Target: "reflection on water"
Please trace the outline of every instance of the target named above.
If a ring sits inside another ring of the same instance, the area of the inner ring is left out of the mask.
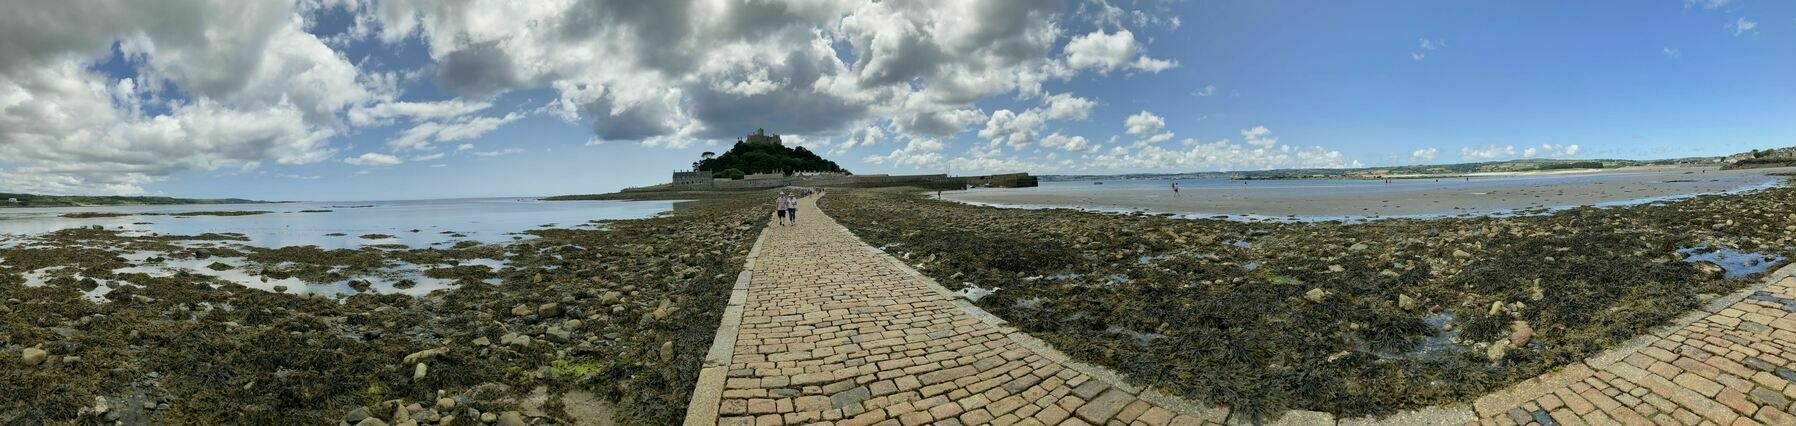
[[[226,234],[244,236],[248,241],[209,241],[183,240],[170,242],[186,248],[247,246],[274,247],[313,245],[325,249],[397,246],[416,248],[451,245],[458,242],[501,243],[530,237],[521,232],[549,227],[603,230],[603,221],[650,217],[673,209],[675,201],[543,201],[509,198],[342,203],[338,202],[185,206],[120,206],[81,208],[0,209],[0,248],[60,245],[88,246],[84,243],[51,242],[36,238],[40,234],[65,229],[99,226],[123,231],[124,236]],[[120,279],[89,279],[62,266],[21,271],[25,286],[76,285],[90,301],[105,302],[104,295],[119,286],[144,284],[129,281],[189,274],[261,290],[334,297],[364,292],[421,296],[465,282],[424,276],[426,270],[459,266],[483,267],[496,274],[509,266],[503,259],[458,259],[445,264],[420,265],[391,259],[371,273],[358,274],[333,282],[311,283],[276,272],[290,263],[262,265],[240,257],[214,256],[183,258],[153,251],[132,251],[118,254],[129,266],[112,270]],[[195,211],[271,211],[260,215],[184,217],[142,214]],[[62,218],[63,213],[126,213],[130,216],[91,218]],[[5,272],[4,258],[0,258],[0,272]],[[499,284],[495,277],[480,282]],[[109,249],[104,245],[89,248]]]
[[[589,221],[646,218],[672,209],[676,201],[544,201],[510,198],[470,199],[361,202],[312,202],[269,204],[76,207],[56,208],[0,209],[0,245],[13,246],[17,237],[65,229],[98,225],[128,231],[127,235],[196,235],[204,233],[240,233],[250,238],[246,244],[265,247],[313,245],[326,249],[349,248],[397,243],[416,248],[467,240],[491,244],[525,237],[516,233],[547,225],[587,229],[597,226]],[[240,216],[129,216],[98,218],[63,218],[64,213],[173,213],[199,211],[271,211],[267,214]],[[384,234],[392,238],[361,239],[361,235]],[[330,210],[326,212],[301,212],[305,210]]]

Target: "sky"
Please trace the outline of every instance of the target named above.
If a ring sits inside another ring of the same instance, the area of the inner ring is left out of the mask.
[[[537,0],[533,1],[319,0],[0,0],[0,192],[238,197],[281,200],[368,200],[598,193],[659,182],[760,127],[819,153],[856,173],[1098,174],[1382,166],[1537,158],[1644,159],[1722,155],[1796,143],[1796,2],[1764,0],[1397,2],[1106,0]]]

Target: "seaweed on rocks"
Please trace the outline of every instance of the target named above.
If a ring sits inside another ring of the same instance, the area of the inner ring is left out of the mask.
[[[542,409],[550,419],[567,419],[558,403],[537,404],[527,395],[539,387],[552,394],[588,392],[616,406],[617,424],[674,424],[680,420],[734,280],[764,221],[760,194],[749,195],[653,219],[613,221],[610,231],[544,229],[534,238],[503,244],[459,244],[445,249],[322,249],[310,246],[262,248],[224,244],[199,247],[105,230],[65,230],[37,236],[33,243],[0,249],[0,355],[0,415],[0,424],[131,423],[176,424],[334,424],[359,415],[393,422],[397,411],[424,418],[479,420],[479,414]],[[320,284],[347,281],[350,288],[373,286],[358,273],[399,263],[429,265],[426,275],[445,274],[463,283],[422,296],[362,293],[340,299],[257,290],[196,273],[112,273],[136,264],[140,255],[155,259],[243,258],[237,268],[270,276],[289,275]],[[43,352],[37,365],[17,362],[27,348]],[[476,259],[505,259],[505,268],[494,270]],[[27,272],[47,278],[43,286],[27,286]],[[84,297],[84,289],[111,288],[96,298]],[[471,283],[468,279],[495,280],[499,284]],[[423,402],[415,411],[407,401]]]
[[[1137,382],[1193,399],[1232,407],[1238,418],[1253,420],[1293,409],[1319,410],[1352,417],[1467,400],[1594,354],[1670,321],[1710,298],[1745,287],[1763,272],[1726,277],[1683,260],[1697,247],[1727,247],[1774,264],[1792,258],[1796,235],[1796,189],[1779,187],[1743,194],[1701,196],[1647,205],[1603,208],[1583,207],[1530,216],[1384,220],[1367,222],[1252,222],[1084,212],[1064,209],[1001,209],[932,200],[913,189],[833,190],[826,211],[858,236],[951,288],[1003,288],[975,303],[1076,358],[1115,369]],[[1755,263],[1753,272],[1775,267]]]

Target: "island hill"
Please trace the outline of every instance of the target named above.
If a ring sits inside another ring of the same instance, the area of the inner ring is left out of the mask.
[[[855,174],[801,146],[797,147],[786,146],[777,134],[769,135],[764,130],[758,129],[734,143],[730,150],[720,155],[705,151],[689,171],[673,171],[670,182],[651,186],[628,188],[613,194],[571,195],[544,198],[550,200],[638,199],[671,198],[702,198],[709,194],[759,190],[791,186],[802,187],[856,187],[860,188],[909,186],[930,189],[965,189],[969,187],[1032,187],[1038,184],[1037,178],[1026,173],[1019,173],[973,176],[950,176],[946,174],[904,175],[869,174]]]
[[[15,193],[0,193],[0,208],[25,207],[73,207],[135,205],[178,205],[201,204],[258,204],[274,202],[231,198],[227,199],[191,199],[153,196],[92,196],[70,195],[46,195]]]

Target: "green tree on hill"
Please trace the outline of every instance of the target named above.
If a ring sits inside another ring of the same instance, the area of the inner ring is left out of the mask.
[[[732,169],[748,174],[771,173],[790,173],[808,171],[849,173],[834,162],[823,158],[803,147],[787,147],[783,145],[779,135],[768,135],[758,128],[756,132],[737,142],[729,151],[714,157],[706,156],[695,164],[695,169],[720,173]]]

